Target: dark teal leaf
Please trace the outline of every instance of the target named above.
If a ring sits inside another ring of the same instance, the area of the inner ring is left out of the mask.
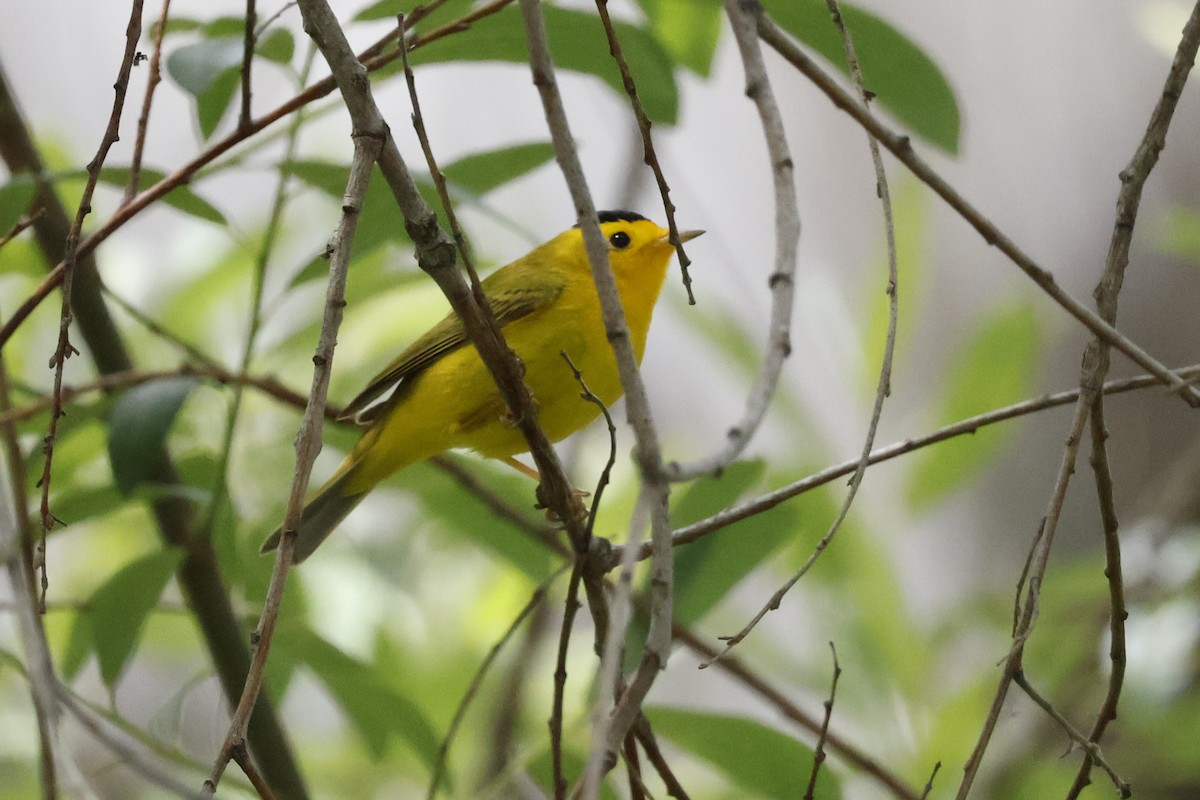
[[[210,138],[231,106],[240,82],[240,73],[236,70],[229,70],[218,77],[208,89],[196,98],[197,119],[201,134],[204,139]]]
[[[443,172],[448,181],[477,195],[482,195],[518,178],[550,161],[554,158],[553,146],[548,142],[534,142],[506,147],[495,150],[468,155],[444,167]]]
[[[878,103],[919,136],[950,153],[958,151],[961,120],[953,90],[937,65],[913,42],[881,18],[854,6],[842,3],[841,8],[844,21],[852,37],[867,89],[875,93]],[[772,18],[791,34],[826,58],[839,70],[848,72],[842,40],[831,20],[825,0],[763,0],[763,5]]]
[[[165,446],[166,434],[188,394],[197,382],[194,378],[171,378],[144,384],[128,390],[116,401],[109,424],[108,441],[109,455],[115,482],[122,493],[128,494],[141,483],[153,480],[157,477],[154,472],[160,465],[159,457]]]
[[[619,71],[609,52],[603,25],[596,14],[542,5],[552,57],[558,68],[585,73],[598,77],[625,98]],[[470,61],[494,61],[528,64],[528,51],[520,12],[514,5],[488,18],[475,23],[469,31],[438,40],[413,52],[411,60],[412,65]],[[678,112],[678,95],[672,60],[656,38],[647,31],[627,23],[614,21],[614,26],[646,113],[656,123],[675,124]]]
[[[994,311],[971,332],[950,365],[936,424],[944,425],[1023,399],[1033,391],[1039,360],[1039,335],[1036,314],[1028,305],[1014,305]],[[926,449],[912,461],[908,500],[918,507],[925,507],[970,481],[995,455],[1011,432],[993,425],[968,436],[960,436]]]
[[[717,768],[732,782],[743,789],[765,797],[792,800],[801,797],[808,782],[814,757],[812,749],[793,738],[763,724],[739,717],[661,707],[645,710],[656,733],[670,740],[683,750]],[[838,784],[827,765],[820,770],[813,797],[817,800],[835,800],[843,795]]]
[[[675,62],[691,70],[701,77],[709,77],[717,43],[723,26],[724,15],[721,2],[699,2],[695,0],[639,0],[639,4],[649,20],[651,31]]]
[[[11,177],[6,184],[0,187],[0,237],[7,235],[21,218],[27,213],[36,192],[36,186],[31,176],[24,174]]]
[[[353,722],[374,758],[379,759],[385,754],[391,737],[400,737],[425,764],[432,766],[440,743],[434,728],[418,705],[378,677],[368,665],[349,655],[308,629],[293,627],[288,629],[285,636],[277,637],[274,646],[291,651],[291,657],[306,664],[327,688]]]
[[[220,77],[241,66],[244,46],[241,36],[230,36],[207,38],[195,43],[183,46],[169,54],[166,60],[167,73],[187,92],[198,99],[212,88]]]
[[[167,549],[144,556],[125,566],[95,591],[88,605],[94,647],[98,658],[101,676],[107,686],[113,687],[119,678],[140,637],[145,620],[157,604],[161,595],[183,556],[183,552],[176,549]]]

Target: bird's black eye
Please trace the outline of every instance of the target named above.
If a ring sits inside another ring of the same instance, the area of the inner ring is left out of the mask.
[[[628,247],[631,241],[629,234],[623,231],[619,231],[609,236],[609,241],[612,247],[616,249],[624,249]]]

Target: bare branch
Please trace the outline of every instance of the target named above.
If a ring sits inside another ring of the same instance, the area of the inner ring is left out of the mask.
[[[140,174],[150,115],[156,89],[161,80],[161,67],[162,45],[169,14],[170,0],[163,0],[159,16],[153,28],[153,46],[148,66],[149,72],[131,158],[128,183],[125,188],[121,204],[128,204],[137,194],[140,181]]]
[[[795,191],[794,169],[779,108],[773,92],[758,43],[757,17],[748,11],[742,0],[725,0],[724,4],[740,53],[745,73],[746,94],[754,103],[759,115],[772,172],[774,203],[775,261],[768,283],[772,297],[766,351],[761,368],[748,395],[741,419],[728,429],[724,446],[716,453],[690,464],[673,463],[667,468],[670,479],[677,481],[688,480],[702,475],[719,473],[739,456],[759,427],[775,394],[782,368],[792,349],[790,334],[794,300],[795,274],[801,225]]]
[[[1119,350],[1144,369],[1177,392],[1191,407],[1200,406],[1200,392],[1189,386],[1160,362],[1082,303],[1060,287],[1052,274],[1037,263],[955,190],[922,159],[916,155],[907,136],[896,134],[882,124],[810,58],[754,3],[750,8],[758,16],[759,36],[807,77],[840,108],[848,113],[972,226],[977,230],[987,243],[996,247],[1024,272],[1058,304],[1102,340]]]

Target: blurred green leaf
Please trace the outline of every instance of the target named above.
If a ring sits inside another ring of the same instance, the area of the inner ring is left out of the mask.
[[[240,73],[236,70],[230,70],[220,75],[203,93],[196,96],[196,108],[198,125],[203,139],[210,138],[231,106],[240,81]]]
[[[543,12],[552,56],[558,68],[595,75],[625,98],[619,71],[609,52],[603,25],[596,14],[543,5]],[[520,13],[516,7],[509,7],[477,23],[467,33],[443,38],[413,52],[411,59],[413,66],[436,63],[475,61],[496,61],[527,64],[529,55]],[[614,20],[614,27],[646,113],[656,123],[675,124],[678,112],[678,92],[674,77],[674,64],[657,39],[647,31],[627,23]]]
[[[158,478],[154,472],[160,465],[157,455],[165,445],[165,438],[180,408],[197,381],[192,378],[172,378],[146,383],[128,390],[116,401],[109,424],[108,449],[114,479],[121,492],[128,495],[138,484]]]
[[[151,553],[132,562],[121,569],[93,593],[88,605],[88,616],[102,679],[111,688],[116,684],[139,639],[146,618],[155,607],[161,595],[183,556],[183,551],[173,548]]]
[[[554,158],[553,146],[548,142],[534,142],[510,146],[466,156],[446,166],[442,170],[447,180],[473,193],[482,195],[518,178],[550,161]]]
[[[405,230],[403,219],[385,180],[375,166],[362,206],[353,247],[355,260],[387,242],[406,244],[410,241]],[[340,203],[345,190],[348,169],[345,165],[316,161],[296,161],[282,168],[305,183],[320,190]],[[323,234],[326,239],[332,231],[335,221],[331,220],[327,231]],[[328,270],[328,264],[321,258],[324,272]]]
[[[724,598],[731,589],[768,556],[797,533],[795,504],[783,504],[770,510],[729,526],[716,535],[709,535],[676,550],[676,596],[674,606],[676,619],[683,625],[693,624]],[[718,478],[700,478],[689,486],[673,510],[672,519],[681,527],[706,518],[732,505],[763,478],[766,466],[762,461],[735,462]]]
[[[52,500],[54,515],[68,524],[74,524],[111,513],[121,508],[129,500],[110,485],[91,487],[81,487],[73,482]]]
[[[220,39],[234,37],[241,41],[244,35],[245,27],[245,18],[240,16],[221,16],[202,24],[202,34],[209,39]]]
[[[63,678],[69,681],[74,679],[86,663],[88,658],[93,652],[95,639],[92,628],[90,611],[84,610],[75,613],[71,625],[65,650],[61,659],[60,668]]]
[[[203,23],[195,19],[171,14],[167,21],[166,27],[164,31],[164,36],[168,36],[175,33],[183,33],[197,30],[203,27]],[[154,37],[154,28],[157,24],[157,19],[147,27],[144,36],[145,39],[152,41]]]
[[[854,6],[841,4],[842,16],[853,41],[867,88],[877,96],[877,102],[920,137],[952,154],[958,151],[961,121],[953,90],[937,65],[913,42],[881,18]],[[801,42],[818,52],[840,71],[848,73],[843,42],[831,19],[825,0],[764,0],[763,6],[776,22]]]
[[[1021,304],[1000,308],[981,321],[955,356],[948,370],[942,406],[937,416],[937,424],[943,425],[1021,400],[1032,392],[1039,363],[1038,357],[1039,335],[1036,316],[1031,306]],[[1010,430],[992,426],[968,436],[960,436],[926,449],[912,460],[912,471],[908,491],[909,502],[919,508],[927,507],[950,492],[967,484],[999,450]]]
[[[714,766],[741,788],[766,797],[793,800],[801,796],[808,781],[814,756],[813,751],[797,740],[763,724],[739,717],[653,706],[645,710],[656,732],[675,743],[678,747]],[[817,800],[834,800],[841,797],[841,789],[826,766],[820,771],[814,793]]]
[[[263,35],[261,35],[255,45],[255,54],[273,62],[286,65],[290,63],[294,55],[295,49],[295,41],[291,32],[285,28],[273,27]]]
[[[553,761],[550,749],[545,747],[541,754],[527,766],[530,777],[544,790],[546,798],[555,796],[553,780]],[[587,765],[586,756],[564,742],[562,757],[563,772],[567,776],[582,775]],[[612,787],[612,773],[608,774],[599,787],[599,795],[602,800],[619,800],[620,796]],[[500,775],[497,780],[512,780],[506,775]]]
[[[535,583],[544,580],[554,568],[555,558],[549,550],[511,522],[496,515],[483,503],[463,490],[451,477],[432,465],[418,464],[407,469],[404,474],[404,487],[418,498],[425,510],[424,519],[443,525],[451,532],[496,552],[519,569]],[[486,483],[506,497],[524,497],[526,507],[532,507],[534,494],[532,482],[514,472],[511,476],[501,474],[489,465],[472,463],[464,466],[472,472],[487,471]],[[519,500],[513,504],[521,507]]]
[[[183,212],[200,219],[223,226],[227,221],[223,214],[213,205],[196,194],[188,186],[180,186],[163,197],[163,202]],[[101,182],[123,189],[128,184],[131,172],[129,167],[103,167],[99,177]],[[140,171],[140,186],[145,187],[160,181],[166,176],[163,172],[143,167]]]
[[[290,650],[292,657],[308,666],[336,699],[353,722],[374,758],[379,759],[385,754],[391,737],[399,737],[426,765],[433,766],[439,745],[439,738],[433,726],[418,705],[383,681],[366,664],[344,652],[307,628],[290,627],[284,636],[276,637],[274,647]]]
[[[1162,251],[1188,260],[1194,263],[1200,264],[1200,211],[1190,208],[1178,207],[1169,210],[1164,216],[1161,223],[1155,226],[1158,230],[1157,242]]]
[[[11,177],[0,189],[0,237],[7,235],[21,218],[26,214],[36,193],[36,186],[31,176],[24,174]]]
[[[709,77],[724,17],[720,2],[699,0],[639,0],[639,4],[649,21],[651,31],[675,62],[691,70],[701,77]]]
[[[171,52],[166,59],[166,71],[183,89],[197,99],[209,92],[220,77],[241,66],[243,53],[243,41],[241,37],[232,35],[206,39],[183,46]]]

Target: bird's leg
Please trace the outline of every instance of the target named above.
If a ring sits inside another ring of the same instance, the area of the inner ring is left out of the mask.
[[[539,483],[537,495],[538,499],[538,507],[545,508],[547,521],[553,524],[562,526],[563,522],[542,498],[540,472],[510,456],[499,459],[506,464]],[[580,516],[586,516],[588,511],[584,498],[589,497],[591,493],[584,490],[572,488],[573,503],[575,512]]]

